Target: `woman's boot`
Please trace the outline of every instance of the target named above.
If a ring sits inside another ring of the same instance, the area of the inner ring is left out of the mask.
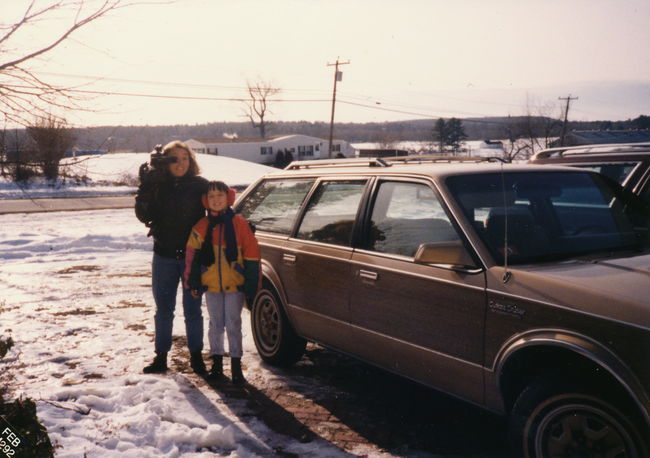
[[[190,363],[191,367],[196,374],[203,376],[207,374],[207,370],[202,356],[201,351],[196,351],[191,353]]]
[[[167,352],[156,352],[156,355],[152,363],[147,366],[143,368],[143,373],[147,374],[154,373],[162,373],[166,372],[168,368],[167,365]]]
[[[213,363],[213,365],[207,378],[211,380],[216,380],[220,379],[223,375],[223,355],[213,355],[211,356]]]
[[[232,383],[236,385],[240,385],[244,384],[245,380],[242,372],[241,365],[241,358],[231,358],[231,363]]]

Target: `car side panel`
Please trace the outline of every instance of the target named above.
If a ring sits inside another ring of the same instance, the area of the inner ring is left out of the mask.
[[[423,383],[479,403],[483,401],[482,359],[485,310],[484,274],[469,274],[438,267],[414,264],[411,259],[403,259],[366,252],[355,252],[352,258],[351,287],[351,325],[357,344],[356,352],[364,359]]]
[[[348,247],[342,247],[294,239],[289,239],[278,252],[276,265],[286,291],[287,311],[297,333],[309,339],[329,345],[336,345],[337,337],[340,331],[330,329],[333,323],[346,323],[349,319],[349,265],[352,249]]]

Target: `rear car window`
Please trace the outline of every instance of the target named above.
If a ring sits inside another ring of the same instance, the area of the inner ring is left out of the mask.
[[[249,222],[253,223],[258,230],[281,234],[290,234],[295,217],[312,186],[316,179],[285,179],[283,180],[271,180],[263,181],[246,199],[239,211]]]
[[[625,163],[613,163],[591,164],[575,164],[579,167],[595,171],[609,177],[618,183],[622,184],[638,164],[638,162],[627,162]]]
[[[298,231],[297,237],[301,239],[310,240],[345,246],[350,246],[353,226],[366,182],[365,180],[355,181],[327,181],[320,184],[309,204]]]

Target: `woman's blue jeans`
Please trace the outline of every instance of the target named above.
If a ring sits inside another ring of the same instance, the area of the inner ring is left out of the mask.
[[[154,299],[156,304],[155,323],[155,349],[156,353],[169,352],[171,348],[173,323],[178,286],[182,281],[185,265],[185,259],[167,258],[154,253],[152,264],[152,287]],[[203,338],[204,332],[201,305],[201,297],[197,298],[192,297],[190,290],[181,287],[183,307],[188,348],[191,353],[203,350]]]

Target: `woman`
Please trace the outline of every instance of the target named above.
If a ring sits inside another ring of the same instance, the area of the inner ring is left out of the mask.
[[[156,305],[155,324],[155,357],[152,363],[143,369],[143,373],[161,373],[167,371],[167,355],[171,348],[173,321],[178,286],[184,274],[185,248],[192,227],[206,213],[200,197],[207,191],[207,180],[199,176],[199,168],[193,151],[182,142],[175,141],[166,145],[162,152],[163,157],[159,164],[141,176],[141,183],[136,196],[135,210],[137,218],[150,228],[149,235],[153,236],[154,242],[152,268],[152,290]],[[202,356],[203,340],[203,319],[201,309],[201,298],[194,298],[189,290],[183,289],[182,296],[187,342],[192,370],[204,376],[207,372]]]

